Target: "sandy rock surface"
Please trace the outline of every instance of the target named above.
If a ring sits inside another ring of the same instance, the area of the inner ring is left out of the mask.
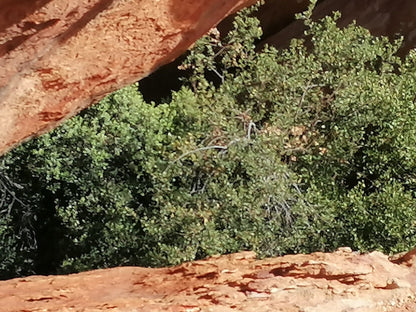
[[[156,269],[133,267],[124,267],[94,271],[64,276],[36,276],[5,281],[0,282],[0,311],[63,311],[122,311],[221,312],[241,311],[254,312],[326,312],[347,312],[416,311],[416,273],[413,263],[414,254],[410,253],[403,257],[392,260],[380,253],[360,254],[353,252],[348,248],[342,248],[333,253],[315,253],[308,255],[291,255],[270,259],[256,260],[253,252],[245,252],[188,263],[176,267]]]
[[[256,2],[252,0],[73,0],[69,1],[59,0],[0,0],[0,155],[23,140],[53,128],[82,109],[96,102],[108,93],[134,82],[147,75],[163,64],[170,62],[180,55],[193,43],[227,15],[244,6]]]

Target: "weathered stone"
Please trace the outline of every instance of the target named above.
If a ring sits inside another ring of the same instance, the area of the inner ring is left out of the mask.
[[[254,0],[127,0],[120,1],[108,0],[79,0],[73,1],[51,0],[17,0],[0,0],[0,110],[0,154],[22,141],[57,126],[64,120],[100,99],[108,93],[142,78],[160,66],[173,60],[186,50],[189,46],[228,14],[243,6],[254,2]]]
[[[416,286],[415,267],[391,262],[388,257],[378,252],[362,254],[345,250],[341,252],[329,253],[315,253],[308,255],[289,255],[272,259],[256,260],[253,253],[249,252],[217,257],[169,268],[156,269],[133,267],[123,267],[64,276],[36,276],[0,282],[0,311],[82,311],[87,312],[108,310],[113,311],[169,311],[174,312],[205,311],[302,312],[342,311],[365,312],[396,311],[414,311]]]
[[[255,0],[156,0],[78,0],[74,1],[50,0],[0,0],[0,104],[0,155],[22,141],[51,129],[79,111],[102,98],[105,94],[144,77],[162,65],[174,60],[211,27],[237,8],[255,2]],[[416,2],[409,0],[321,0],[315,11],[315,17],[321,17],[339,9],[343,15],[339,23],[344,26],[354,20],[371,30],[373,34],[394,36],[399,33],[405,36],[402,54],[416,45],[416,33],[414,29]],[[282,47],[286,46],[291,38],[301,36],[304,30],[300,22],[293,22],[294,13],[301,11],[307,6],[308,0],[285,1],[279,0],[268,0],[258,14],[265,32],[265,38],[262,44],[267,43]],[[221,26],[225,31],[230,25],[229,20]]]

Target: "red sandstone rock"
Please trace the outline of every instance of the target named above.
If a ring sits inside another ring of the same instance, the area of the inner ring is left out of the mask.
[[[106,94],[147,75],[163,64],[173,60],[183,52],[199,37],[228,14],[239,7],[255,2],[255,0],[104,0],[76,0],[72,1],[54,0],[0,0],[0,155],[21,141],[55,127],[67,118],[100,99]],[[314,14],[319,17],[338,9],[344,14],[339,24],[344,25],[354,19],[377,35],[383,34],[393,36],[398,32],[406,36],[403,52],[416,45],[414,25],[416,2],[412,0],[321,0]],[[261,9],[259,15],[268,38],[263,41],[282,47],[292,38],[301,35],[303,30],[300,23],[290,23],[294,13],[302,10],[307,4],[307,0],[286,1],[280,0],[268,0],[265,7]]]
[[[55,0],[0,0],[0,155],[21,141],[57,126],[59,123],[100,99],[106,94],[141,78],[153,71],[161,65],[173,60],[182,53],[195,41],[228,14],[240,7],[255,2],[251,0],[126,0],[121,1],[107,0],[75,0],[71,1]]]
[[[347,248],[342,248],[334,253],[315,253],[308,255],[290,255],[273,259],[257,260],[252,252],[244,252],[181,265],[176,267],[157,269],[125,267],[94,271],[66,276],[36,276],[0,282],[0,312],[25,311],[81,311],[85,312],[100,311],[123,311],[220,312],[236,311],[259,312],[336,312],[347,311],[352,312],[415,311],[416,268],[408,263],[414,252],[392,262],[384,255],[378,252],[360,255]]]

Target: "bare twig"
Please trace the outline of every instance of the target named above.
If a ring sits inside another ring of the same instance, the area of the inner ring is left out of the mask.
[[[18,235],[24,240],[21,240],[21,248],[24,249],[26,248],[35,249],[37,248],[37,242],[34,227],[31,220],[35,217],[30,206],[17,197],[13,189],[17,189],[21,190],[25,187],[11,180],[7,175],[0,171],[0,191],[1,195],[0,204],[0,208],[5,207],[4,209],[0,210],[0,215],[4,214],[9,218],[12,214],[12,210],[16,203],[20,204],[19,214],[21,215],[19,225],[19,230]]]
[[[294,118],[295,122],[297,118],[300,111],[301,111],[303,104],[304,101],[308,91],[313,88],[319,86],[319,85],[314,84],[310,84],[310,80],[304,89],[304,90],[298,104],[297,109]]]
[[[247,139],[250,140],[251,138],[251,134],[254,129],[254,133],[257,130],[256,125],[254,122],[250,121],[248,125],[247,134]]]
[[[212,71],[221,79],[221,83],[224,83],[225,79],[223,75],[222,75],[214,68],[212,68],[211,71]]]
[[[228,148],[228,146],[214,145],[213,146],[209,146],[198,148],[194,150],[187,152],[183,154],[178,158],[173,162],[176,162],[182,159],[187,156],[201,151],[213,149],[227,150]]]
[[[0,179],[0,187],[2,194],[1,202],[0,203],[0,207],[3,207],[8,196],[12,197],[11,198],[11,202],[8,205],[7,209],[4,209],[0,211],[0,213],[4,213],[7,212],[7,216],[9,216],[11,212],[12,207],[16,201],[17,202],[23,206],[27,206],[20,199],[16,197],[15,192],[11,191],[9,187],[10,186],[16,187],[16,188],[20,189],[24,188],[22,186],[18,184],[13,182],[5,175],[1,174]]]

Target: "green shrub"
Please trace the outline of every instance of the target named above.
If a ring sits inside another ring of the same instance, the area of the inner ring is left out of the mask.
[[[68,272],[119,265],[162,266],[245,249],[255,250],[261,256],[329,250],[346,245],[364,251],[377,249],[387,252],[405,251],[416,243],[415,229],[416,213],[414,208],[416,143],[415,123],[416,63],[413,51],[404,61],[394,56],[401,43],[371,36],[368,31],[355,25],[340,29],[336,25],[337,14],[314,23],[310,18],[312,8],[298,17],[305,21],[309,43],[294,39],[289,49],[279,51],[271,46],[255,53],[255,43],[261,34],[258,21],[241,12],[234,22],[234,28],[224,40],[214,31],[197,43],[182,67],[193,72],[179,92],[173,93],[168,103],[145,103],[135,84],[116,92],[57,129],[18,148],[4,157],[1,172],[13,184],[1,203],[0,246],[2,278],[21,274]]]
[[[6,173],[8,169],[4,161],[0,161],[0,248],[0,279],[10,278],[21,275],[33,274],[33,259],[30,254],[35,253],[37,247],[33,225],[32,223],[33,217],[32,207],[25,203],[24,196],[18,192],[23,189],[23,186],[17,183]]]

